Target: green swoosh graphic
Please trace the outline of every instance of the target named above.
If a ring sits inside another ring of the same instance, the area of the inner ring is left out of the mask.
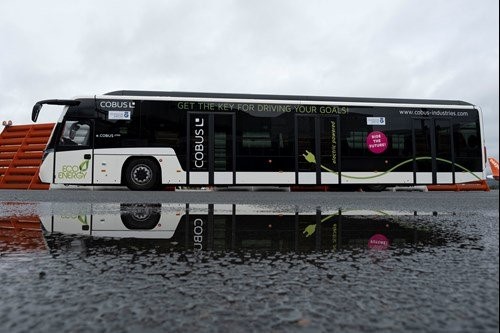
[[[371,179],[379,177],[391,172],[403,165],[413,162],[413,158],[402,162],[393,167],[386,171],[376,175],[370,176],[352,176],[346,175],[342,172],[341,177],[353,179]],[[469,173],[479,180],[482,179],[476,175],[471,171],[461,165],[445,159],[440,158],[436,158],[436,160],[447,163],[453,165],[453,164],[459,168]],[[307,155],[303,153],[303,157],[309,162],[312,163],[316,163],[315,156],[310,152],[306,150]],[[338,172],[332,170],[322,165],[321,164],[321,168],[331,173],[338,174]],[[426,156],[424,157],[418,157],[414,160],[431,160],[433,157]]]

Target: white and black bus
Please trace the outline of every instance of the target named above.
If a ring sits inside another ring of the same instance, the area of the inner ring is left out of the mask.
[[[82,185],[125,185],[134,190],[151,190],[166,186],[310,186],[317,185],[334,186],[355,184],[370,190],[380,190],[389,185],[452,184],[485,179],[486,160],[480,108],[463,101],[261,95],[139,91],[116,91],[98,96],[81,97],[69,100],[46,100],[35,103],[31,119],[35,122],[43,104],[64,105],[64,109],[48,143],[40,170],[40,179],[44,183]]]

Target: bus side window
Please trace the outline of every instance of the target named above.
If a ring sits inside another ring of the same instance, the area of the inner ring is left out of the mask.
[[[464,135],[461,133],[456,133],[458,132],[454,133],[454,138],[455,150],[458,151],[459,151],[465,147],[466,143],[466,141]]]
[[[89,141],[90,135],[90,125],[86,123],[82,123],[77,121],[66,121],[63,129],[59,144],[62,146],[87,146]]]
[[[81,143],[76,142],[80,145],[85,146],[89,145],[90,133],[90,128],[89,124],[82,124],[80,128],[81,133],[80,134],[82,138]]]
[[[479,141],[476,135],[470,135],[467,142],[470,149],[474,149],[478,147],[479,145]]]
[[[455,159],[456,163],[470,170],[481,170],[481,160],[480,158],[482,153],[481,148],[481,143],[479,139],[479,126],[478,122],[460,122],[462,123],[455,124],[453,128],[455,155]]]

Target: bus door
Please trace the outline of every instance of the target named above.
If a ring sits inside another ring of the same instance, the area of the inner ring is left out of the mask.
[[[68,119],[62,125],[62,129],[55,147],[54,158],[54,174],[53,178],[55,184],[92,184],[93,174],[93,122],[90,120],[74,120]]]
[[[302,185],[339,184],[339,160],[338,129],[339,125],[337,116],[325,116],[320,117],[304,115],[296,115],[295,120],[296,152],[296,183]]]
[[[188,150],[187,154],[188,158],[188,176],[187,183],[193,185],[230,185],[235,184],[235,119],[234,114],[222,113],[206,113],[188,112]]]
[[[452,128],[450,119],[431,119],[415,118],[413,121],[413,144],[414,158],[413,162],[414,176],[414,182],[417,184],[432,184],[455,183],[455,173]]]

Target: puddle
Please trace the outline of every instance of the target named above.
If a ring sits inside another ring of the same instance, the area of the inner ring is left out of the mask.
[[[260,331],[293,332],[298,331],[387,332],[426,331],[435,332],[498,332],[498,215],[483,215],[477,210],[467,213],[421,211],[351,210],[303,205],[190,204],[57,203],[0,203],[0,277],[4,283],[0,284],[0,332],[25,332],[36,326],[41,331],[195,331]],[[412,201],[403,208],[412,207]]]
[[[80,213],[65,212],[61,214],[52,213],[48,215],[32,213],[37,210],[30,206],[30,215],[19,214],[0,218],[2,252],[9,252],[21,249],[28,250],[46,249],[66,251],[115,246],[124,250],[138,249],[156,251],[261,251],[310,253],[316,251],[340,251],[344,249],[360,249],[380,251],[410,246],[438,246],[445,245],[454,238],[436,226],[440,220],[453,218],[453,213],[356,210],[322,210],[321,206],[313,210],[305,210],[297,206],[281,207],[250,205],[190,204],[90,204]]]

